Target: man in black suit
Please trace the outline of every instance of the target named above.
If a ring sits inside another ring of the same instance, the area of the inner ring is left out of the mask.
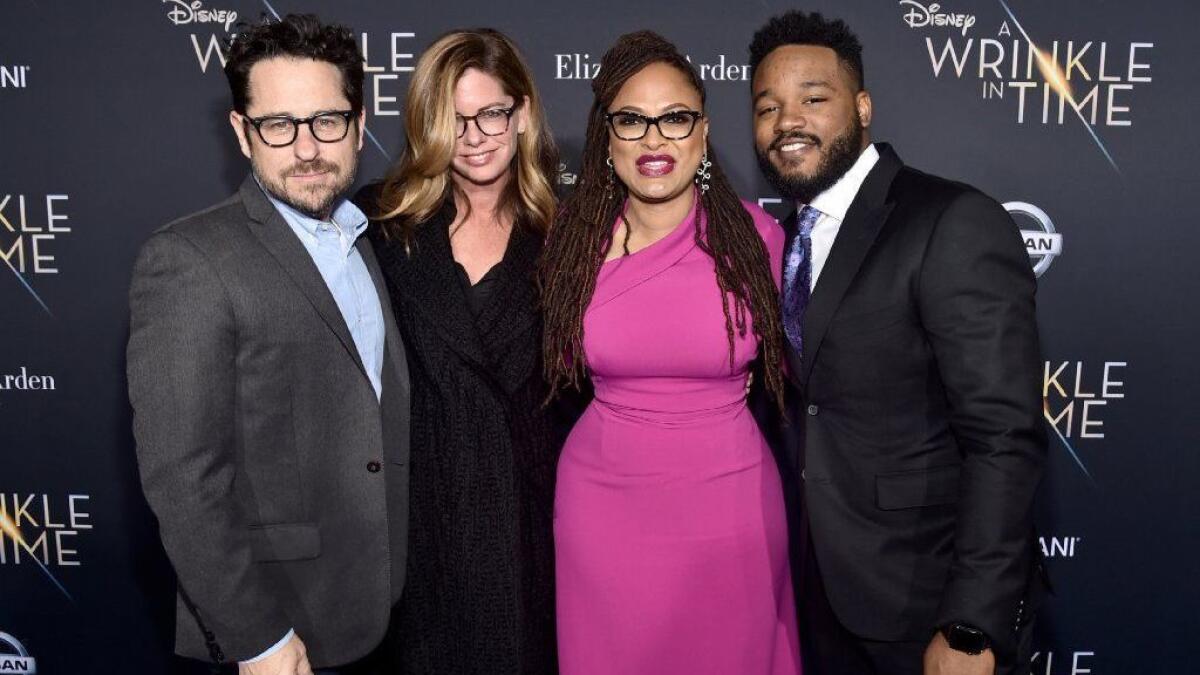
[[[1032,616],[1043,581],[1031,511],[1046,452],[1039,379],[1041,365],[1035,315],[1035,282],[1017,227],[998,203],[969,186],[930,176],[905,166],[889,145],[870,142],[871,100],[863,85],[861,45],[843,22],[792,11],[773,19],[756,34],[750,49],[756,148],[763,171],[782,194],[796,201],[797,213],[788,219],[782,304],[793,398],[783,441],[795,464],[800,507],[796,562],[807,673],[818,675],[974,675],[1028,672]]]
[[[350,30],[320,23],[314,16],[287,16],[281,22],[246,27],[233,42],[225,69],[233,93],[232,131],[253,169],[236,194],[219,204],[161,228],[143,246],[132,276],[128,376],[140,473],[146,496],[158,519],[163,544],[178,576],[176,651],[183,656],[237,665],[243,675],[311,675],[313,667],[359,673],[375,665],[361,660],[382,642],[405,581],[408,524],[409,386],[405,352],[375,255],[365,236],[367,217],[344,198],[353,181],[364,132],[362,55]]]

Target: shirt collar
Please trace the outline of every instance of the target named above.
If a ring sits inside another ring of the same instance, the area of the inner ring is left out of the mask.
[[[339,198],[332,212],[330,220],[337,224],[353,241],[363,233],[368,225],[368,218],[361,210],[350,201],[344,198]],[[259,186],[272,204],[284,219],[294,226],[297,226],[307,233],[315,237],[319,226],[327,222],[308,216],[276,198],[262,186],[260,181]]]
[[[870,144],[862,152],[852,167],[831,187],[814,198],[810,206],[827,216],[843,222],[851,205],[867,176],[880,158],[879,153],[874,144]],[[805,205],[799,204],[800,209]]]

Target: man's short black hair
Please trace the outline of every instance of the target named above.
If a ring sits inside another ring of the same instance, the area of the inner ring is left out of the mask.
[[[335,66],[341,72],[343,93],[356,114],[363,108],[363,58],[355,38],[349,29],[339,25],[324,24],[313,14],[289,14],[277,22],[267,22],[245,27],[232,41],[224,69],[231,90],[234,111],[245,114],[249,101],[249,72],[256,62],[275,57],[291,57],[327,62]]]
[[[788,45],[805,45],[825,47],[833,50],[841,63],[854,77],[858,90],[864,88],[865,82],[862,61],[862,46],[857,37],[842,20],[829,20],[817,12],[809,13],[793,10],[772,18],[754,34],[749,50],[750,56],[751,81],[758,67],[768,54],[777,48]]]

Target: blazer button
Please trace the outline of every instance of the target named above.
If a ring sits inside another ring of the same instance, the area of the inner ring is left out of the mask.
[[[806,469],[802,469],[800,478],[801,476],[802,481],[806,481],[807,477],[806,476]]]
[[[376,473],[380,471],[382,467],[379,461],[372,460],[367,463],[367,470],[371,473]]]
[[[811,416],[817,416],[819,412],[819,407],[814,404],[810,404],[807,408],[806,413]]]

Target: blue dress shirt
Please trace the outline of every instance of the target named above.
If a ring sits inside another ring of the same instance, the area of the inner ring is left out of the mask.
[[[346,323],[368,376],[378,398],[381,394],[381,382],[385,337],[383,314],[379,296],[361,254],[355,246],[356,240],[366,231],[368,220],[364,213],[348,200],[343,199],[336,205],[328,222],[314,219],[281,202],[268,194],[269,199],[300,240],[312,258],[332,295]]]

